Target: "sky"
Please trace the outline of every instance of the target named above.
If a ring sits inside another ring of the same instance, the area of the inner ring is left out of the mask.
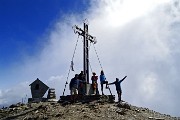
[[[80,73],[83,67],[82,64],[82,38],[73,32],[72,26],[77,25],[83,29],[83,21],[87,18],[89,26],[89,33],[97,38],[97,44],[94,45],[98,53],[106,77],[109,82],[113,82],[116,77],[122,78],[126,75],[128,76],[122,84],[122,88],[123,92],[122,99],[133,105],[141,107],[146,107],[156,111],[174,116],[180,116],[180,105],[179,101],[180,97],[179,91],[180,91],[179,71],[180,65],[180,52],[179,43],[180,36],[179,32],[180,28],[180,1],[178,0],[119,0],[55,0],[51,1],[47,0],[33,0],[29,1],[19,0],[1,0],[0,3],[0,76],[0,106],[7,105],[18,102],[21,102],[22,98],[27,101],[27,97],[31,97],[29,84],[38,78],[50,87],[55,88],[57,99],[62,94],[66,80],[70,80],[76,73]],[[101,69],[93,47],[91,44],[90,49],[90,61],[92,70],[98,74],[100,73]],[[78,43],[74,59],[74,66],[75,72],[71,71],[68,79],[68,71],[77,39]],[[116,95],[115,86],[109,86]],[[65,94],[70,94],[69,89],[67,86]],[[110,94],[106,89],[105,94]]]

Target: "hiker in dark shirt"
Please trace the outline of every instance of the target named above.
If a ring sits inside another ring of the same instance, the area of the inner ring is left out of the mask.
[[[79,80],[78,79],[78,74],[76,74],[74,78],[71,79],[70,83],[70,87],[71,95],[77,95],[78,93]]]
[[[78,79],[84,81],[85,81],[85,78],[84,71],[81,71],[79,75],[78,74]]]
[[[121,102],[122,89],[121,88],[121,82],[127,77],[126,75],[123,79],[119,80],[119,78],[116,78],[116,81],[113,82],[108,84],[108,85],[115,84],[117,93],[118,95],[118,102]]]
[[[71,79],[69,86],[70,88],[71,98],[72,103],[73,102],[77,101],[78,93],[79,83],[78,74],[75,74],[75,77]]]
[[[80,71],[82,72],[78,75],[79,83],[79,89],[78,90],[80,95],[85,95],[86,94],[85,91],[85,85],[86,81],[85,80],[85,76],[83,71]]]

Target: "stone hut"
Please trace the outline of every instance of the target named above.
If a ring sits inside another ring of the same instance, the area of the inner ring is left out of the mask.
[[[32,87],[31,88],[32,99],[31,97],[30,99],[29,97],[28,102],[37,101],[38,102],[46,100],[48,98],[43,98],[44,95],[49,88],[49,87],[40,80],[38,78],[28,86]]]

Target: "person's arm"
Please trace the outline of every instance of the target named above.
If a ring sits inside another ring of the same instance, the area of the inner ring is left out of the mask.
[[[116,80],[115,82],[109,83],[106,85],[110,85],[115,84]]]
[[[104,80],[106,80],[105,74],[104,76]]]
[[[127,76],[124,77],[124,78],[119,81],[121,82],[125,80]]]
[[[84,83],[86,83],[86,81],[80,80],[79,81],[79,82]]]
[[[97,81],[98,80],[98,76],[95,76],[95,80]]]

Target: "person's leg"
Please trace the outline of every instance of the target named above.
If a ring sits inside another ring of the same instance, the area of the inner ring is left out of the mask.
[[[98,88],[97,83],[95,80],[94,85],[94,94],[97,95],[97,86]]]
[[[104,95],[103,90],[103,83],[101,83],[101,87],[102,95]]]
[[[86,86],[85,88],[86,85],[84,83],[82,87],[83,95],[86,95]]]
[[[118,102],[121,102],[121,91],[119,90],[117,90],[118,98]]]
[[[71,90],[71,101],[74,101],[74,98],[75,92],[73,87]]]
[[[98,84],[96,90],[96,95],[99,95]]]
[[[70,93],[71,96],[70,97],[72,102],[73,98],[73,90],[71,88]]]
[[[105,81],[106,87],[107,90],[108,88],[108,81]]]
[[[73,90],[71,88],[70,93],[71,96],[73,94]]]
[[[92,90],[93,90],[92,94],[96,94],[94,93],[95,91],[95,84],[96,83],[92,82]]]
[[[81,95],[84,95],[85,94],[84,89],[84,85],[82,83],[81,90]]]
[[[96,87],[94,90],[94,95],[96,95]]]
[[[78,89],[75,88],[74,91],[74,102],[78,101],[77,100],[78,94]]]
[[[122,101],[121,96],[122,96],[122,92],[120,92],[119,97],[120,103]]]

